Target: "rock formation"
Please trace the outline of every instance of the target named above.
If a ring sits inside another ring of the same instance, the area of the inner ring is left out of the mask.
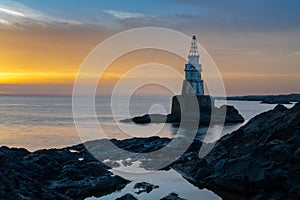
[[[136,198],[131,194],[128,193],[124,195],[123,196],[116,199],[117,200],[137,200],[137,198]]]
[[[134,185],[134,189],[136,189],[136,192],[134,193],[139,194],[144,192],[149,193],[154,189],[158,188],[160,186],[149,184],[151,183],[142,182],[141,183],[137,183]]]
[[[243,196],[255,197],[257,199],[300,199],[300,102],[292,108],[288,109],[280,104],[273,110],[261,114],[253,118],[245,125],[236,131],[221,138],[210,153],[203,159],[199,159],[194,152],[185,153],[172,167],[185,175],[185,177],[200,187],[205,187],[214,191],[225,199],[239,199]],[[236,196],[232,194],[240,194]]]
[[[274,104],[289,104],[292,102],[300,102],[300,94],[288,94],[286,95],[255,95],[239,96],[221,97],[216,98],[219,99],[235,100],[239,101],[260,101],[261,103]]]
[[[87,152],[80,152],[71,148],[60,149],[42,150],[31,153],[24,149],[1,147],[0,150],[0,199],[83,199],[92,196],[102,196],[125,187],[129,181],[125,180],[119,176],[115,176],[109,171],[107,166],[96,160]]]
[[[170,194],[162,198],[161,200],[186,200],[184,199],[179,197],[179,195],[175,193],[170,193]]]
[[[235,123],[240,123],[244,122],[244,118],[240,114],[237,109],[232,106],[228,105],[223,105],[219,108],[215,107],[213,102],[210,96],[197,96],[198,105],[200,114],[199,119],[199,125],[207,126],[211,123],[217,124],[222,122],[230,124]],[[146,114],[142,116],[139,116],[128,119],[121,120],[121,122],[133,122],[138,124],[157,123],[167,123],[180,124],[183,114],[193,114],[195,111],[192,106],[188,106],[193,104],[192,99],[190,102],[188,96],[178,95],[173,97],[172,102],[172,109],[171,113],[167,115],[157,114]],[[193,120],[193,117],[188,117],[184,120]],[[212,120],[212,113],[214,113],[214,117]]]

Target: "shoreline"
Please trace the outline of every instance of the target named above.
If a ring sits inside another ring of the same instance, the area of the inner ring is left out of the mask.
[[[292,94],[287,94],[269,95],[249,95],[237,96],[219,97],[213,97],[217,100],[225,100],[244,101],[260,101],[261,103],[270,104],[289,104],[293,103],[300,102],[300,94],[296,93],[290,93]]]
[[[203,158],[199,158],[198,152],[203,143],[200,138],[196,137],[188,148],[179,158],[170,156],[166,158],[155,155],[156,160],[146,159],[143,154],[136,154],[132,157],[127,154],[121,156],[118,152],[108,151],[107,139],[86,142],[85,145],[81,144],[61,149],[39,150],[31,153],[23,149],[11,149],[4,147],[0,147],[0,160],[2,164],[0,172],[0,176],[11,178],[1,181],[8,181],[11,188],[15,184],[10,180],[18,180],[19,184],[25,182],[23,190],[29,184],[33,184],[42,178],[45,186],[44,190],[48,192],[47,188],[55,191],[52,195],[95,196],[95,186],[99,187],[107,193],[106,188],[98,185],[104,183],[116,187],[120,182],[128,184],[120,177],[115,177],[108,171],[109,167],[98,161],[87,151],[86,147],[93,149],[103,158],[108,159],[109,165],[117,167],[120,160],[126,161],[129,165],[136,161],[141,161],[141,166],[145,169],[150,170],[167,162],[172,161],[165,167],[159,170],[167,170],[171,168],[178,171],[181,175],[200,188],[207,188],[215,192],[222,197],[226,193],[240,194],[246,196],[272,198],[275,194],[279,197],[295,199],[299,197],[300,181],[297,177],[297,166],[292,162],[300,162],[300,151],[298,145],[300,135],[298,130],[300,114],[300,102],[289,109],[281,105],[276,106],[273,110],[267,111],[256,116],[243,126],[232,133],[224,136],[218,140],[211,152]],[[137,153],[151,152],[160,149],[169,143],[171,139],[154,136],[146,138],[134,138],[122,140],[110,139],[111,142],[126,151]],[[76,185],[77,190],[68,191]],[[103,175],[110,178],[103,179]],[[33,177],[27,180],[26,176]],[[177,147],[181,146],[180,140]],[[269,187],[271,181],[273,186]],[[34,183],[27,183],[33,180]]]

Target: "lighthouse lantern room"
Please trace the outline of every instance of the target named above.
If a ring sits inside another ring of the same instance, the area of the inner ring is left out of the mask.
[[[185,66],[185,80],[183,81],[182,94],[183,95],[195,95],[200,96],[204,95],[204,91],[203,82],[202,77],[201,79],[202,66],[199,62],[200,57],[198,52],[196,36],[193,36],[192,39],[190,50],[188,57],[188,62]]]

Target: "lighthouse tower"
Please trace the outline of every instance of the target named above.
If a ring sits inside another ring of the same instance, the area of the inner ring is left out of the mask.
[[[209,95],[204,95],[204,91],[203,82],[202,77],[201,79],[202,66],[199,62],[200,57],[198,51],[197,45],[196,36],[193,36],[192,39],[190,50],[188,57],[188,62],[185,66],[185,79],[183,82],[182,91],[181,95],[173,96],[172,101],[171,114],[191,114],[195,113],[194,98],[193,97],[195,94],[199,108],[199,111],[207,111],[214,107],[214,99]]]
[[[197,45],[196,36],[193,36],[192,39],[190,50],[188,58],[188,62],[185,66],[185,80],[183,81],[182,94],[183,95],[195,95],[200,96],[204,95],[204,92],[203,81],[201,78],[202,66],[199,62],[200,57],[198,51]]]

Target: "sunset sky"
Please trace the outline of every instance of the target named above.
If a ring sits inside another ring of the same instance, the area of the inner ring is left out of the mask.
[[[213,1],[209,0],[194,1],[190,0],[134,0],[130,1],[94,0],[89,1],[79,0],[70,1],[48,0],[26,0],[14,1],[0,0],[0,94],[20,94],[71,95],[74,79],[79,68],[84,59],[95,46],[108,37],[119,32],[133,28],[151,26],[168,28],[176,30],[191,36],[197,35],[198,41],[209,53],[218,66],[223,77],[226,89],[228,95],[300,93],[300,0],[234,0],[230,1],[220,0]],[[153,51],[147,50],[142,52],[136,52],[123,57],[114,62],[103,81],[104,88],[108,90],[112,88],[119,77],[131,67],[147,62],[162,62],[171,66],[183,73],[184,61],[166,53],[159,52],[159,56]],[[109,93],[104,89],[103,95]],[[164,76],[172,81],[172,77]]]

